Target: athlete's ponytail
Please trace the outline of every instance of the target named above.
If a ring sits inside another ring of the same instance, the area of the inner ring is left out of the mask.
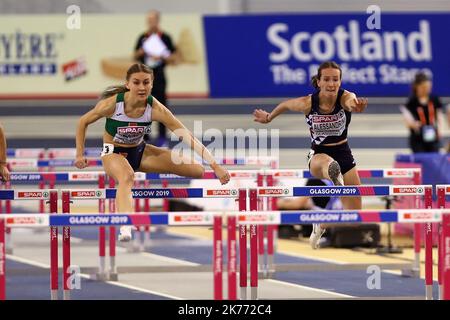
[[[124,85],[117,85],[113,86],[110,86],[105,89],[102,93],[100,97],[101,100],[108,98],[117,94],[122,93],[129,91],[129,89]]]
[[[110,86],[105,89],[102,93],[100,97],[100,99],[105,99],[120,93],[124,93],[130,90],[124,85],[113,85],[115,86]],[[131,75],[135,73],[142,72],[150,74],[153,79],[153,71],[149,67],[145,65],[140,63],[136,63],[131,66],[128,70],[126,75],[126,79],[128,82],[131,77]]]

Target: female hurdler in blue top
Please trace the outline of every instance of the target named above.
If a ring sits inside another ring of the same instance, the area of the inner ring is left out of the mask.
[[[133,213],[132,196],[131,190],[134,183],[134,171],[165,173],[169,173],[196,178],[201,178],[205,170],[202,165],[187,157],[182,157],[176,152],[146,144],[143,140],[144,134],[149,133],[151,120],[160,121],[209,164],[222,184],[226,184],[230,178],[228,171],[218,165],[211,154],[171,112],[151,95],[153,76],[152,70],[142,64],[133,64],[127,72],[125,85],[110,87],[102,94],[102,98],[93,109],[82,116],[78,123],[76,135],[76,157],[75,166],[80,169],[87,167],[87,161],[84,155],[84,149],[87,126],[102,118],[106,118],[105,130],[103,136],[103,150],[101,156],[105,172],[118,183],[116,198],[118,213]],[[119,241],[131,241],[131,226],[122,226],[120,230]]]
[[[318,74],[312,78],[312,85],[317,89],[315,93],[305,96],[285,101],[281,103],[270,113],[260,109],[254,110],[254,121],[262,123],[268,123],[282,113],[289,110],[304,113],[311,135],[311,149],[308,156],[308,165],[313,176],[319,179],[329,179],[336,185],[361,185],[355,162],[347,141],[347,132],[351,119],[352,112],[364,112],[368,102],[366,98],[357,98],[355,94],[341,88],[342,71],[337,63],[331,61],[322,63],[319,67]],[[310,238],[310,242],[313,248],[317,248],[320,238],[325,231],[326,225],[313,225],[313,231]],[[361,197],[350,197],[342,199],[344,209],[361,209]]]

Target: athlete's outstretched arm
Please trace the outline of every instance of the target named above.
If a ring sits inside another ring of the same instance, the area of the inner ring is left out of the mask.
[[[80,169],[84,169],[87,165],[87,161],[84,155],[85,141],[87,126],[104,117],[111,116],[114,111],[114,107],[115,95],[106,99],[99,101],[94,108],[86,113],[79,119],[76,131],[76,155],[75,166]]]
[[[253,113],[254,117],[254,121],[262,123],[268,123],[270,122],[279,115],[289,110],[297,112],[302,112],[306,114],[310,112],[311,106],[311,100],[310,96],[305,96],[297,98],[284,101],[277,105],[274,110],[270,113],[264,110],[260,109],[255,109]]]
[[[152,113],[152,119],[162,123],[168,128],[184,142],[188,145],[204,160],[209,164],[222,184],[226,184],[230,180],[230,176],[227,170],[218,165],[214,158],[207,148],[196,138],[193,135],[172,113],[172,112],[154,98],[153,100]]]
[[[345,91],[341,98],[341,104],[344,109],[351,112],[363,112],[367,106],[368,102],[368,98],[358,98],[355,93],[347,91]]]

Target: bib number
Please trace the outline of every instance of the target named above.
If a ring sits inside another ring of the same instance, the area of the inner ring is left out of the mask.
[[[101,157],[108,155],[113,153],[114,149],[114,145],[113,144],[109,144],[105,143],[104,145],[103,143],[103,148],[101,153]]]

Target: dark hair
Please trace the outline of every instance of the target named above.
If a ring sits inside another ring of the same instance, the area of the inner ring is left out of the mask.
[[[431,79],[426,73],[422,72],[418,72],[417,74],[416,72],[412,85],[412,91],[414,95],[416,95],[417,87],[418,86],[423,83],[429,81],[431,81]]]
[[[140,63],[134,63],[136,64],[131,65],[126,74],[126,80],[128,81],[133,74],[136,73],[142,72],[150,74],[153,79],[153,71],[147,65]],[[100,97],[100,99],[105,99],[119,93],[123,93],[129,91],[129,89],[127,89],[125,85],[114,85],[106,88],[102,93]]]
[[[340,79],[342,79],[342,71],[340,67],[336,62],[332,61],[328,61],[324,62],[319,66],[317,75],[313,76],[311,79],[311,83],[314,88],[318,89],[319,87],[317,83],[318,81],[321,77],[321,73],[323,69],[331,68],[338,69],[340,72]]]

